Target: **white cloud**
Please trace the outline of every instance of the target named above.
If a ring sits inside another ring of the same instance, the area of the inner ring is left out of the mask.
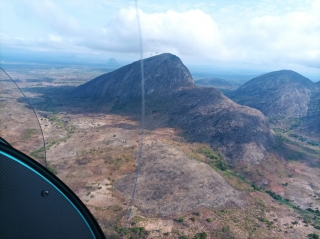
[[[70,15],[60,6],[56,2],[49,0],[30,0],[26,1],[15,1],[15,6],[16,12],[22,19],[26,19],[33,18],[45,27],[50,28],[62,34],[67,35],[72,35],[77,34],[80,29],[79,24],[76,18]]]
[[[174,51],[173,53],[188,55],[198,55],[209,59],[211,55],[218,54],[223,55],[224,47],[221,41],[221,34],[218,26],[209,15],[199,10],[192,10],[184,12],[176,12],[170,10],[164,13],[159,13],[147,14],[140,10],[139,13],[142,32],[145,53],[155,52]],[[139,37],[138,32],[138,25],[136,15],[136,11],[133,7],[126,9],[121,9],[117,15],[109,21],[107,25],[102,29],[100,38],[87,40],[81,44],[98,49],[98,48],[110,51],[135,52],[139,52],[139,46],[138,41]]]
[[[156,52],[170,52],[184,58],[191,59],[195,62],[216,62],[243,63],[283,65],[290,64],[297,64],[316,67],[320,67],[320,21],[319,17],[320,7],[320,1],[296,0],[290,4],[290,0],[274,1],[265,0],[246,3],[232,0],[233,4],[228,4],[217,1],[211,4],[198,2],[197,6],[187,1],[182,3],[171,3],[174,9],[168,10],[168,1],[164,0],[155,4],[141,0],[139,5],[144,9],[139,11],[142,29],[143,42],[145,57]],[[15,1],[21,19],[33,19],[43,27],[42,34],[27,37],[17,34],[1,35],[1,44],[13,47],[22,47],[81,53],[124,54],[130,55],[139,53],[139,40],[135,8],[125,7],[126,2],[109,3],[101,0],[95,1],[91,4],[86,1],[55,1],[47,0],[41,1],[32,0],[28,1]],[[113,12],[108,8],[119,8],[123,8]],[[102,14],[106,9],[110,10],[107,15]],[[95,13],[100,14],[91,18]],[[78,4],[80,10],[75,9]],[[130,0],[130,6],[134,5]],[[86,11],[86,5],[90,11]]]
[[[227,30],[223,33],[224,37],[224,43],[235,53],[239,52],[240,60],[247,61],[251,59],[255,61],[266,62],[275,62],[279,61],[286,62],[302,63],[308,61],[316,65],[320,66],[320,58],[319,54],[320,46],[320,33],[319,28],[320,24],[320,20],[318,16],[319,9],[312,8],[305,12],[290,12],[283,15],[272,15],[258,16],[238,23],[237,27],[227,26]],[[246,53],[241,55],[241,51]]]
[[[257,63],[257,64],[298,63],[320,66],[320,33],[319,29],[320,23],[317,12],[320,12],[319,4],[315,4],[307,10],[289,12],[282,15],[268,15],[245,17],[241,19],[235,18],[231,15],[227,16],[223,20],[224,24],[220,21],[198,9],[180,12],[170,10],[163,13],[146,13],[140,10],[140,17],[145,55],[156,52],[170,52],[183,56],[192,56],[196,59],[219,61]],[[85,39],[81,44],[90,48],[116,52],[139,52],[136,12],[134,8],[124,8],[114,17],[107,24],[96,38]]]
[[[51,34],[48,35],[50,41],[53,42],[61,42],[62,41],[61,37]]]

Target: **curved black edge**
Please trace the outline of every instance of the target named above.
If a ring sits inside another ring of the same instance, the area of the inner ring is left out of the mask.
[[[64,183],[57,177],[47,169],[37,162],[28,156],[21,152],[15,149],[11,146],[0,143],[0,150],[20,160],[27,165],[36,171],[51,182],[53,184],[60,190],[64,193],[80,212],[87,221],[92,231],[97,239],[105,239],[104,234],[96,220],[93,216],[89,210],[73,191]]]
[[[1,137],[0,138],[0,143],[1,143],[10,147],[12,147],[8,142]]]

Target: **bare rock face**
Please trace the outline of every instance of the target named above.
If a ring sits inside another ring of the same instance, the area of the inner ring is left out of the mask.
[[[211,207],[238,207],[244,204],[244,200],[241,197],[241,193],[229,185],[222,176],[221,176],[207,164],[190,159],[183,153],[171,146],[157,142],[153,142],[146,145],[141,165],[140,173],[138,178],[135,199],[135,204],[144,214],[166,216],[180,214],[202,206]],[[129,174],[115,181],[115,187],[129,198],[132,194],[133,184],[136,174]]]
[[[306,116],[308,109],[308,104],[310,100],[311,93],[314,87],[314,83],[296,72],[289,70],[282,70],[278,71],[272,72],[252,79],[240,87],[231,94],[231,98],[240,104],[246,105],[257,109],[264,113],[266,116],[271,117],[282,115],[289,117],[297,117]]]
[[[100,76],[78,87],[75,91],[75,95],[86,98],[109,100],[118,99],[119,103],[127,102],[131,100],[141,99],[141,61],[137,61],[109,73]],[[171,54],[165,53],[163,54],[148,58],[143,60],[144,69],[145,87],[146,95],[167,95],[174,90],[183,87],[193,85],[193,80],[188,69],[183,64],[179,58]]]

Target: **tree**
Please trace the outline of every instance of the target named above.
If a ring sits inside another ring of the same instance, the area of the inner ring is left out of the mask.
[[[196,234],[194,239],[206,239],[207,237],[207,236],[206,232],[201,232],[203,233],[198,233]]]
[[[314,233],[310,234],[308,234],[308,238],[311,239],[320,239],[319,235]]]

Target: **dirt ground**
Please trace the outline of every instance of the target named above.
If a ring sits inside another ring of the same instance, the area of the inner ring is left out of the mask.
[[[254,190],[251,183],[230,169],[223,171],[209,165],[208,160],[198,149],[207,145],[187,142],[183,137],[180,129],[164,127],[159,127],[141,134],[140,123],[136,116],[116,114],[106,106],[104,112],[93,112],[94,105],[87,109],[83,106],[70,105],[66,102],[57,102],[59,94],[64,94],[52,83],[41,87],[51,87],[52,95],[43,91],[27,91],[27,96],[32,98],[45,138],[48,167],[77,194],[94,215],[108,238],[120,238],[123,233],[120,229],[127,226],[132,230],[125,234],[125,238],[193,238],[199,233],[206,233],[208,238],[307,238],[307,234],[320,232],[312,226],[313,221],[306,221],[307,216],[291,206],[277,201],[262,190]],[[314,210],[320,207],[320,169],[302,161],[276,162],[270,160],[253,170],[264,170],[263,177],[265,188],[289,200],[294,205],[304,209],[310,208]],[[42,143],[37,124],[31,111],[26,106],[26,102],[17,103],[19,93],[13,96],[12,89],[8,89],[7,95],[1,91],[0,134],[15,147],[28,154],[43,164]],[[142,138],[143,140],[143,151],[133,210],[126,225],[126,218],[135,179]],[[23,86],[32,88],[32,83],[24,82]],[[320,220],[320,215],[314,214],[315,220]]]

